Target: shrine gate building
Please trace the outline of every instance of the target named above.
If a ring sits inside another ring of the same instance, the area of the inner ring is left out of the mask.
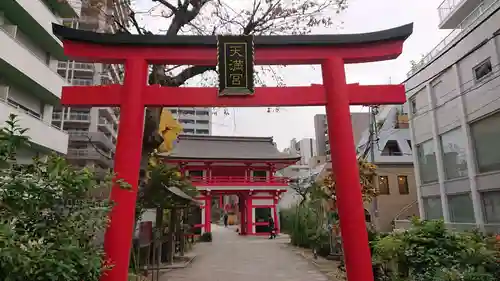
[[[236,195],[237,201],[233,209],[238,217],[240,235],[267,235],[269,231],[268,224],[269,215],[273,217],[277,231],[279,233],[279,220],[276,207],[281,193],[285,192],[288,185],[288,178],[275,176],[275,172],[297,162],[301,157],[279,152],[271,137],[248,137],[180,135],[172,152],[167,155],[162,155],[167,163],[178,165],[181,173],[188,177],[200,192],[198,199],[201,204],[201,213],[199,221],[194,226],[204,232],[211,232],[211,223],[220,218],[220,214],[213,216],[213,211],[223,209],[228,210],[223,198],[227,195]]]

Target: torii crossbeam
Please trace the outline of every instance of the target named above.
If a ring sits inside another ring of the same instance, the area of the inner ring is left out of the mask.
[[[72,29],[58,25],[53,25],[54,33],[63,39],[65,54],[74,60],[125,64],[125,77],[123,85],[80,87],[71,86],[63,88],[62,103],[67,106],[83,106],[87,107],[120,106],[121,111],[114,171],[118,177],[132,185],[132,192],[113,186],[111,198],[116,204],[111,213],[111,221],[105,236],[105,252],[115,266],[103,276],[102,281],[127,281],[130,250],[132,240],[137,187],[141,157],[144,120],[144,110],[145,106],[187,107],[302,106],[325,105],[326,109],[332,162],[337,184],[337,201],[348,281],[373,281],[372,267],[358,170],[350,117],[349,105],[400,104],[406,102],[403,85],[363,86],[356,84],[346,84],[344,64],[394,59],[401,54],[404,41],[412,34],[413,25],[407,25],[383,31],[361,34],[293,36],[255,36],[255,64],[280,65],[303,64],[322,64],[323,85],[303,87],[257,88],[253,96],[218,97],[216,88],[177,88],[147,86],[148,64],[217,65],[216,36],[178,36],[113,34],[104,34]]]
[[[217,88],[185,87],[159,87],[155,85],[145,87],[142,99],[143,106],[152,107],[242,107],[269,106],[326,106],[326,93],[323,85],[316,85],[301,87],[268,87],[256,88],[255,95],[242,97],[219,97]],[[70,105],[74,107],[91,105],[101,107],[119,107],[122,103],[124,85],[110,85],[108,86],[82,86],[65,88],[61,100],[63,105]],[[405,102],[405,96],[400,94],[404,91],[404,85],[386,85],[380,86],[348,84],[349,105],[401,104]],[[174,91],[177,95],[171,95]]]

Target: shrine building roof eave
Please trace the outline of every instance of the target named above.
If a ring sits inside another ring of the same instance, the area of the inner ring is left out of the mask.
[[[195,160],[209,162],[210,160],[215,161],[225,160],[229,161],[254,162],[283,162],[288,163],[300,160],[300,156],[281,152],[277,149],[272,137],[253,137],[231,136],[217,136],[195,135],[179,135],[177,140],[174,144],[173,150],[169,153],[160,153],[160,156],[166,157],[166,161],[173,160]]]
[[[252,162],[256,163],[261,162],[280,163],[287,164],[291,164],[295,163],[301,159],[301,156],[297,157],[293,156],[287,157],[287,156],[280,158],[236,158],[232,157],[220,158],[213,158],[215,157],[210,158],[192,157],[172,156],[166,153],[160,153],[159,156],[162,157],[166,157],[165,161],[172,160],[176,162],[182,161],[180,162],[211,162],[215,161],[222,162],[226,161],[231,162],[235,162],[239,161],[244,162]]]
[[[217,40],[216,36],[203,36],[181,35],[170,36],[160,35],[142,35],[122,33],[110,34],[75,29],[56,24],[53,24],[53,31],[55,35],[65,40],[106,45],[139,46],[162,46],[173,47],[178,46],[207,47],[215,48],[217,45]],[[405,40],[413,33],[413,22],[399,27],[374,32],[353,34],[301,35],[254,36],[254,41],[255,47],[272,47],[315,46],[319,47],[349,45],[360,45],[380,42]]]

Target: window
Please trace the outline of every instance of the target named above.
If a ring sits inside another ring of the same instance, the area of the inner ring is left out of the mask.
[[[195,120],[189,119],[179,119],[179,122],[182,124],[195,124]]]
[[[196,180],[200,180],[202,179],[204,175],[203,170],[189,170],[188,173],[190,179],[196,181]]]
[[[488,76],[492,73],[492,65],[490,60],[488,57],[488,59],[482,62],[478,65],[473,68],[474,77],[476,81],[476,82],[481,80]]]
[[[417,146],[418,163],[420,170],[420,174],[422,184],[437,182],[438,178],[436,158],[435,152],[432,140],[430,140],[425,142],[418,145]]]
[[[472,138],[473,139],[477,165],[479,173],[482,173],[500,170],[500,149],[498,149],[498,141],[500,138],[500,121],[500,112],[473,123],[470,125]]]
[[[183,129],[183,133],[188,134],[194,134],[195,130],[193,129]]]
[[[417,105],[416,100],[417,99],[413,98],[411,99],[410,100],[410,109],[412,113],[413,114],[417,114]]]
[[[209,130],[205,129],[197,129],[196,132],[198,134],[209,134]]]
[[[500,223],[500,191],[495,191],[493,192],[486,192],[482,193],[482,197],[483,205],[484,209],[485,223],[494,223],[496,224]]]
[[[199,124],[209,124],[209,121],[207,120],[196,120],[196,123]]]
[[[468,173],[467,170],[467,161],[465,151],[466,147],[465,140],[462,133],[460,128],[448,132],[440,136],[440,140],[443,153],[443,162],[445,175],[446,179],[452,179],[462,177],[466,177]]]
[[[412,149],[412,145],[411,140],[407,140],[407,143],[410,149],[411,151]]]
[[[450,217],[451,222],[460,223],[474,223],[475,221],[473,208],[471,199],[469,194],[463,194],[459,195],[448,195],[448,202]]]
[[[381,153],[382,156],[401,156],[402,154],[402,152],[396,140],[388,140],[384,148]]]
[[[442,219],[443,215],[442,214],[442,208],[441,201],[440,197],[429,197],[427,198],[423,198],[423,202],[425,215],[425,219],[427,220],[431,220]]]
[[[210,115],[209,111],[196,111],[196,115],[199,116],[208,116]]]
[[[398,176],[398,183],[399,193],[404,195],[409,194],[408,177],[406,176]]]
[[[266,181],[267,179],[267,171],[265,170],[254,170],[252,173],[254,182],[255,181]]]
[[[390,194],[389,185],[389,180],[388,176],[379,176],[379,184],[378,188],[379,194],[384,195],[384,194],[386,195]]]
[[[189,115],[194,115],[195,113],[195,111],[189,110],[179,110],[178,113],[180,115],[184,115],[182,116]]]

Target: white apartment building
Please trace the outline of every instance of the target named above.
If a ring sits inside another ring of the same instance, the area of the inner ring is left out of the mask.
[[[304,138],[299,141],[298,142],[295,138],[290,141],[290,144],[289,148],[286,148],[285,151],[287,153],[300,155],[301,157],[300,161],[298,163],[302,165],[308,165],[311,158],[315,156],[317,156],[316,141],[314,139],[310,138]]]
[[[119,112],[118,108],[101,107],[85,108],[57,107],[53,113],[53,124],[61,128],[69,134],[69,145],[67,159],[75,166],[93,166],[98,175],[104,175],[108,169],[112,168],[117,137]],[[81,7],[81,16],[64,19],[64,24],[73,28],[106,33],[116,33],[121,26],[127,26],[128,8],[126,0],[95,0],[92,5],[85,1]],[[82,86],[106,84],[120,84],[122,80],[123,69],[121,65],[108,65],[96,63],[87,63],[71,61],[60,61],[57,65],[57,72],[69,83],[75,86]]]
[[[182,125],[183,129],[183,134],[200,135],[212,135],[212,112],[211,108],[192,108],[168,108],[172,113],[175,119]]]
[[[45,155],[51,152],[66,154],[68,145],[68,135],[58,128],[51,125],[52,119],[53,107],[59,103],[62,86],[66,85],[66,81],[57,74],[57,59],[63,58],[63,49],[62,42],[53,35],[51,23],[62,23],[61,18],[78,16],[78,1],[67,2],[47,0],[0,0],[0,124],[4,125],[5,121],[11,113],[18,115],[20,127],[29,129],[26,134],[31,138],[32,146],[29,150],[21,151],[18,155],[18,161],[27,163],[31,161],[32,157]]]
[[[465,229],[477,226],[488,231],[497,231],[500,223],[500,152],[497,145],[500,138],[500,11],[500,0],[446,0],[437,8],[441,19],[440,28],[452,30],[450,35],[410,70],[405,84],[410,107],[409,115],[414,156],[420,215],[428,219],[442,218],[453,227]]]

